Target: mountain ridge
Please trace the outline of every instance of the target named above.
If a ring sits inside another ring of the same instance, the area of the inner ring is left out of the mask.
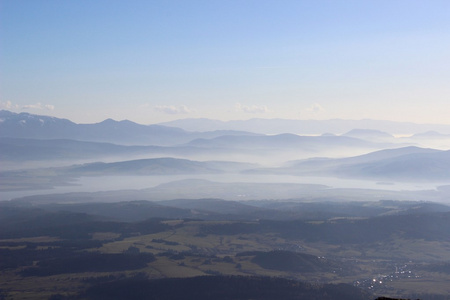
[[[22,113],[17,114],[6,110],[0,110],[0,137],[5,138],[60,139],[66,139],[93,142],[100,142],[127,145],[143,145],[166,146],[186,143],[197,138],[208,138],[220,136],[225,134],[232,135],[256,135],[255,133],[240,131],[242,130],[226,130],[198,132],[191,132],[178,128],[155,124],[147,125],[142,125],[128,120],[116,121],[112,119],[107,119],[99,123],[87,124],[78,124],[66,119],[62,119],[54,117]]]
[[[292,174],[305,176],[307,175],[358,178],[368,178],[382,180],[411,180],[415,181],[444,180],[450,179],[450,150],[445,151],[411,146],[395,149],[388,149],[377,151],[362,155],[351,157],[335,159],[327,158],[316,158],[290,162],[284,167],[277,169],[253,170],[248,172],[277,172],[280,174]]]
[[[450,135],[450,124],[421,124],[417,123],[367,119],[354,120],[342,119],[313,120],[287,119],[274,118],[270,119],[256,118],[241,120],[234,120],[224,121],[205,118],[189,118],[143,125],[129,120],[123,120],[117,121],[109,118],[97,123],[76,123],[67,119],[49,116],[32,114],[24,112],[16,113],[6,110],[0,110],[0,126],[4,126],[5,122],[12,118],[22,117],[22,121],[26,121],[25,117],[31,121],[34,119],[43,126],[48,122],[54,122],[61,121],[67,124],[90,128],[95,125],[107,125],[116,124],[146,128],[153,126],[161,127],[167,129],[168,131],[197,133],[202,132],[207,132],[219,130],[227,130],[259,134],[279,134],[283,133],[306,134],[321,134],[328,133],[341,135],[356,129],[381,131],[390,134],[419,134],[434,131],[444,135]]]
[[[450,134],[450,125],[446,124],[418,124],[410,122],[402,122],[366,119],[356,120],[335,119],[323,120],[308,120],[286,119],[265,119],[257,118],[245,120],[238,120],[224,121],[201,118],[196,119],[190,118],[158,123],[160,125],[176,127],[191,131],[201,131],[205,128],[214,129],[238,129],[257,133],[268,134],[293,133],[296,134],[321,134],[326,133],[339,134],[343,134],[357,128],[384,131],[393,134],[413,134],[418,132],[431,131],[438,131],[446,134]]]

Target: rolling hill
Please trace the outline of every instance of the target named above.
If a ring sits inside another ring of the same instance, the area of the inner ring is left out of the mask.
[[[337,177],[360,178],[367,178],[379,180],[411,180],[413,181],[450,180],[450,151],[444,151],[414,147],[403,147],[405,148],[383,150],[374,152],[364,155],[354,157],[338,159],[332,159],[320,158],[303,160],[291,163],[285,167],[276,169],[272,169],[254,170],[254,172],[271,172],[287,174],[324,176]]]

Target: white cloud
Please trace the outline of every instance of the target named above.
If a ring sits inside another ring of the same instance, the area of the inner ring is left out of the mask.
[[[10,101],[8,101],[4,102],[0,101],[0,108],[5,109],[9,109],[7,110],[14,109],[18,109],[19,107],[18,105],[14,104]]]
[[[303,108],[298,111],[299,115],[297,116],[303,119],[323,119],[329,117],[327,112],[324,108],[323,106],[318,103],[313,103],[308,106]]]
[[[175,106],[173,105],[158,105],[154,107],[154,110],[167,114],[187,114],[192,112],[193,111],[186,106],[184,105]]]
[[[235,106],[235,110],[237,111],[254,114],[261,113],[266,113],[270,112],[270,111],[267,106],[263,105],[250,105],[252,106],[243,105],[239,103],[238,102]]]
[[[35,103],[37,104],[32,104],[24,105],[20,108],[24,109],[28,109],[43,110],[41,109],[54,110],[55,108],[55,106],[50,104]]]
[[[317,103],[313,103],[310,107],[305,110],[308,111],[308,112],[317,114],[324,111],[324,109],[321,105]]]
[[[24,105],[20,108],[24,109],[42,109],[42,104],[40,103],[35,103],[37,104],[32,104]]]

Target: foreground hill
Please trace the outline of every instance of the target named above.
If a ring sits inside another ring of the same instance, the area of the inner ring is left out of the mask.
[[[448,235],[450,228],[450,212],[444,213],[432,213],[382,216],[365,219],[331,219],[325,222],[318,223],[314,223],[297,220],[289,221],[265,221],[263,220],[252,223],[244,222],[237,224],[223,224],[207,226],[203,227],[203,234],[232,235],[237,235],[243,233],[252,233],[267,234],[275,232],[281,236],[291,239],[301,239],[310,242],[325,242],[338,245],[361,244],[368,244],[372,243],[393,241],[397,239],[406,239],[410,240],[421,239],[428,241],[445,242],[450,242],[450,238]]]
[[[311,202],[271,200],[233,201],[218,199],[182,199],[159,201],[151,201],[137,200],[146,197],[141,191],[116,191],[118,192],[79,193],[60,195],[47,195],[27,197],[5,202],[0,202],[0,220],[9,220],[3,226],[8,228],[17,222],[21,223],[20,219],[37,213],[63,211],[67,212],[91,214],[101,218],[123,221],[140,221],[150,218],[168,218],[175,219],[192,218],[210,220],[275,220],[279,221],[296,220],[329,220],[335,218],[352,218],[391,217],[450,212],[450,206],[438,203],[418,201],[393,201],[387,200],[372,202],[359,201],[355,202]],[[24,215],[15,215],[19,212]],[[108,200],[112,202],[99,202]]]
[[[252,261],[257,264],[266,269],[270,269],[294,272],[317,272],[321,271],[336,272],[342,271],[345,265],[325,258],[303,253],[299,253],[282,250],[275,250],[277,251],[261,252],[263,251],[245,252],[239,253],[235,256],[241,257],[242,256],[253,256]]]
[[[219,300],[232,299],[241,300],[259,299],[266,300],[279,299],[292,300],[296,299],[325,300],[366,300],[373,299],[372,295],[350,285],[341,284],[337,285],[329,284],[315,285],[287,279],[262,277],[230,276],[203,276],[183,279],[178,278],[153,280],[141,279],[133,279],[117,281],[101,284],[90,288],[82,295],[88,299],[156,299],[160,300],[179,299],[215,299]]]
[[[375,299],[361,290],[413,299],[447,299],[449,275],[448,271],[450,216],[442,206],[429,203],[384,201],[377,203],[336,203],[328,211],[336,214],[310,219],[314,210],[333,205],[329,203],[300,203],[298,208],[293,202],[265,201],[254,203],[255,211],[248,202],[241,205],[220,200],[212,200],[209,210],[224,208],[224,213],[201,212],[196,208],[207,199],[187,202],[184,209],[141,201],[115,203],[61,204],[40,204],[17,201],[0,202],[0,269],[0,295],[7,299],[50,299],[78,299],[137,299],[167,296],[171,299],[197,299],[202,297],[220,299],[264,299],[297,299]],[[306,212],[303,218],[272,220],[254,219],[255,212],[272,213],[282,208],[288,211]],[[246,210],[237,221],[233,216],[239,215],[239,210]],[[177,206],[183,200],[177,200],[170,203]]]

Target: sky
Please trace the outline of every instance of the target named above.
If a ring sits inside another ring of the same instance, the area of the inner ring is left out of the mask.
[[[50,0],[0,0],[0,109],[67,118],[78,123],[96,123],[108,118],[119,120],[127,119],[143,124],[151,124],[185,118],[206,118],[224,120],[239,120],[255,118],[318,119],[367,119],[450,124],[450,1],[446,0],[294,0],[208,0],[152,1],[84,0],[72,1]]]

